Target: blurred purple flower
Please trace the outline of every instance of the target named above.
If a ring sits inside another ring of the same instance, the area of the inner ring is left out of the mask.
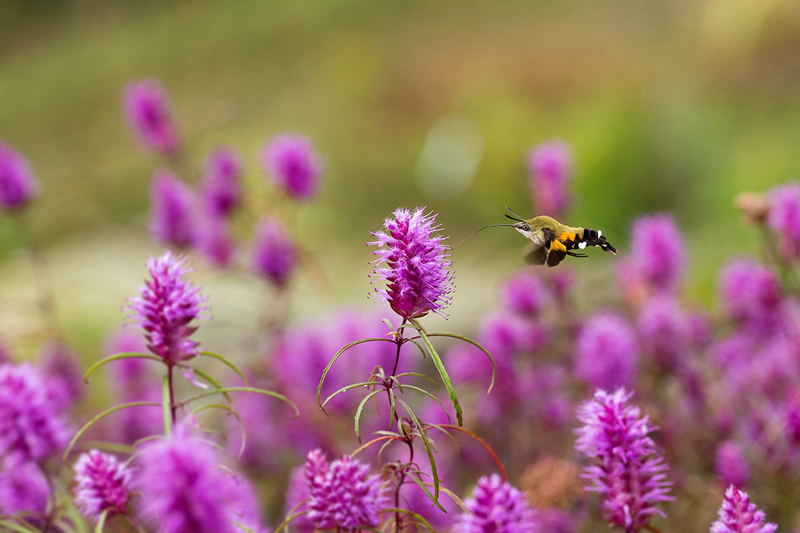
[[[575,533],[576,529],[570,514],[562,510],[551,508],[546,509],[536,509],[536,519],[539,529],[542,533]]]
[[[214,215],[209,215],[199,222],[194,237],[195,244],[198,252],[214,267],[225,268],[229,266],[233,258],[235,250],[235,243],[229,229],[228,221],[220,216]]]
[[[575,277],[573,271],[565,267],[552,274],[551,279],[552,289],[555,300],[558,305],[562,307],[566,307],[570,291],[573,287],[575,283]]]
[[[385,502],[379,475],[369,475],[368,466],[346,455],[339,459],[329,463],[320,449],[308,453],[305,470],[310,494],[308,506],[310,510],[308,516],[320,529],[337,528],[352,530],[364,527],[375,528],[379,526],[381,509]]]
[[[47,481],[37,464],[32,462],[22,462],[6,460],[0,473],[0,515],[12,515],[22,512],[32,513],[41,515],[45,513],[50,493]]]
[[[7,364],[0,366],[0,455],[15,461],[42,461],[65,446],[69,438],[69,430],[47,390],[47,381],[31,364],[17,365]]]
[[[137,80],[127,83],[124,92],[124,109],[126,118],[130,127],[144,148],[167,154],[172,154],[178,151],[180,144],[176,128],[171,115],[171,111],[166,92],[157,80]]]
[[[392,309],[403,318],[419,318],[431,311],[441,314],[451,301],[449,295],[453,289],[453,274],[448,270],[452,264],[446,252],[449,248],[441,242],[445,239],[437,234],[443,228],[435,223],[436,215],[432,213],[426,215],[423,208],[416,208],[413,213],[405,208],[399,208],[393,214],[393,218],[386,218],[382,231],[371,233],[377,240],[366,244],[380,247],[371,253],[379,257],[372,263],[376,265],[373,276],[387,283],[385,288],[376,289],[376,295],[383,300],[389,302]]]
[[[26,159],[0,139],[0,208],[7,210],[14,210],[24,207],[37,192],[38,187]]]
[[[279,219],[265,216],[259,219],[255,231],[251,264],[254,272],[280,287],[285,285],[295,269],[297,261],[297,251],[284,225]]]
[[[252,531],[252,533],[269,533],[270,529],[263,526],[257,491],[250,481],[243,474],[230,472],[227,477],[224,498],[228,505],[234,523],[237,527],[235,531]]]
[[[236,517],[225,500],[229,479],[214,448],[202,441],[194,438],[189,434],[186,427],[177,427],[171,438],[156,441],[144,448],[139,459],[141,467],[136,476],[136,490],[141,493],[141,503],[143,514],[157,525],[156,529],[163,533],[233,533]]]
[[[575,359],[575,371],[578,378],[593,387],[606,388],[616,388],[622,386],[630,386],[634,384],[638,367],[638,349],[635,332],[625,319],[610,311],[605,311],[588,319],[578,335]]]
[[[38,355],[42,372],[49,378],[48,393],[53,399],[56,404],[61,406],[61,411],[66,411],[82,397],[85,386],[77,354],[61,341],[50,341],[43,346]]]
[[[780,325],[780,321],[782,294],[780,285],[776,277],[770,269],[745,258],[728,261],[721,271],[720,282],[720,295],[723,307],[730,316],[754,333],[767,336],[774,332]]]
[[[599,464],[586,467],[584,477],[594,484],[589,490],[597,491],[601,496],[603,514],[609,524],[619,526],[630,532],[637,531],[646,525],[653,514],[666,515],[655,506],[660,502],[673,500],[668,494],[671,483],[665,479],[669,466],[660,455],[648,434],[658,428],[649,423],[648,416],[640,417],[639,407],[625,405],[633,394],[621,388],[612,394],[598,389],[593,399],[582,404],[577,411],[578,420],[584,425],[576,431],[578,436],[575,449],[588,457],[596,459]]]
[[[737,487],[743,487],[747,484],[750,475],[747,460],[739,446],[732,442],[726,441],[719,444],[716,451],[715,472],[725,485],[733,485]]]
[[[308,503],[307,501],[310,497],[310,491],[307,479],[305,466],[299,466],[292,469],[289,475],[288,484],[285,499],[284,511],[283,515],[288,518],[292,514],[300,513],[307,510]],[[317,529],[306,513],[299,516],[292,521],[290,527],[292,531],[296,531],[300,533],[312,533]]]
[[[242,198],[241,180],[243,171],[241,157],[232,147],[223,146],[214,150],[206,157],[203,174],[203,179],[200,186],[201,195],[207,214],[222,216],[228,216],[234,208],[238,206]]]
[[[800,183],[792,182],[774,188],[769,192],[770,208],[766,223],[778,235],[778,249],[782,256],[788,260],[794,260],[800,257]]]
[[[530,508],[525,495],[507,482],[503,482],[499,475],[494,474],[490,476],[483,476],[478,481],[472,496],[464,501],[465,506],[471,513],[460,513],[457,524],[453,528],[454,533],[534,533],[538,531],[534,513]]]
[[[710,533],[774,533],[777,529],[777,525],[772,523],[764,523],[766,516],[764,512],[760,510],[750,501],[747,493],[731,485],[726,491],[722,504],[718,512],[718,520],[711,525]]]
[[[684,312],[674,297],[667,295],[657,295],[646,302],[640,310],[638,321],[638,327],[643,352],[649,355],[661,369],[673,370],[679,367],[688,354],[689,342],[689,331],[688,322]]]
[[[537,277],[533,275],[526,269],[515,274],[506,281],[501,288],[501,299],[504,306],[513,312],[529,317],[536,317],[549,304],[549,295],[544,285]]]
[[[276,466],[280,457],[281,448],[289,443],[286,433],[286,428],[282,427],[282,423],[290,423],[280,416],[279,408],[285,410],[286,406],[269,398],[254,395],[246,401],[237,403],[236,409],[246,430],[245,448],[238,462],[249,470],[264,470]],[[235,457],[239,454],[242,444],[242,429],[236,417],[231,416],[226,418],[227,434],[226,445],[229,455]],[[250,383],[254,386],[260,386],[257,379],[250,377]]]
[[[129,468],[120,462],[112,455],[100,452],[95,449],[81,455],[75,464],[75,502],[83,515],[96,522],[105,511],[108,516],[119,513],[124,514],[129,496],[132,474]]]
[[[193,191],[183,182],[169,170],[160,169],[155,172],[151,185],[151,200],[152,208],[150,230],[152,237],[159,242],[179,248],[186,248],[193,244],[195,228],[195,218],[194,213],[195,199]]]
[[[558,218],[568,209],[571,202],[571,196],[569,192],[569,183],[571,179],[572,171],[571,153],[568,145],[560,141],[555,140],[543,143],[534,148],[528,155],[528,166],[530,177],[530,186],[536,213],[540,215],[548,215]]]
[[[130,319],[144,330],[149,350],[160,357],[170,366],[195,357],[198,351],[198,343],[189,338],[198,327],[189,325],[209,308],[205,304],[206,299],[199,293],[200,288],[182,278],[192,270],[187,264],[186,258],[169,251],[158,258],[148,258],[147,268],[151,278],[140,289],[140,296],[129,298]]]
[[[683,278],[687,260],[683,237],[671,215],[665,214],[655,214],[636,219],[633,224],[631,245],[632,255],[626,258],[621,267],[623,288],[629,292],[636,292],[640,290],[648,294],[664,292],[673,293],[677,291]]]
[[[296,200],[305,201],[314,197],[318,188],[319,177],[323,170],[323,164],[309,139],[300,135],[289,135],[285,134],[273,138],[260,149],[260,160],[263,168],[270,174],[277,185]]]

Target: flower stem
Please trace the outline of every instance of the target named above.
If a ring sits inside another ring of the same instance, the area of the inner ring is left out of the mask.
[[[168,365],[168,383],[170,404],[170,408],[172,424],[174,426],[176,423],[176,412],[177,406],[175,400],[174,388],[173,377],[173,373],[174,365]]]

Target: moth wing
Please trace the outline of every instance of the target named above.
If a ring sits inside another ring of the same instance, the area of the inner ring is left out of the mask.
[[[547,263],[548,249],[540,245],[528,244],[523,250],[525,263],[533,265],[543,265]]]

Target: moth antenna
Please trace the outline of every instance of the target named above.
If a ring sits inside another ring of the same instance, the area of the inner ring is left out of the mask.
[[[510,215],[504,215],[508,218],[519,221],[520,222],[524,222],[524,219],[514,212],[510,207],[506,206],[507,210],[514,215],[514,217],[508,216]]]

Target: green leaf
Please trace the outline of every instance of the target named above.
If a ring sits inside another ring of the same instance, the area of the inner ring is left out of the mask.
[[[98,369],[108,363],[116,360],[136,358],[153,360],[163,363],[163,359],[155,355],[149,354],[130,352],[115,354],[104,358],[90,366],[83,377],[84,382],[88,383],[89,376]]]
[[[28,528],[16,523],[9,519],[5,520],[0,520],[0,525],[18,533],[37,533],[37,530]]]
[[[403,373],[395,375],[394,378],[398,378],[410,376],[422,377],[430,382],[435,386],[438,388],[438,384],[432,379],[428,376],[424,374],[415,372],[405,372],[407,373]]]
[[[349,343],[340,349],[332,358],[324,370],[317,388],[317,399],[321,409],[324,411],[323,405],[321,402],[321,392],[326,376],[337,359],[347,350],[357,345],[368,342],[376,341],[396,343],[394,340],[385,338],[366,338]]]
[[[171,435],[172,425],[172,419],[171,414],[172,408],[170,394],[170,375],[165,375],[163,380],[162,391],[162,404],[161,402],[165,435],[168,439]]]
[[[99,517],[97,524],[95,528],[95,533],[102,533],[107,518],[108,512],[108,510],[104,510]]]
[[[362,382],[349,385],[342,388],[338,390],[329,396],[322,404],[323,409],[327,403],[337,395],[350,389],[351,389],[363,386],[374,385],[378,383],[373,381],[369,381],[367,382]]]
[[[414,512],[407,509],[397,508],[387,508],[383,510],[386,512],[399,512],[411,515],[414,519],[419,521],[433,533],[437,532],[432,528],[431,524],[420,515]]]
[[[308,514],[309,511],[304,511],[289,515],[281,524],[277,526],[273,533],[280,533],[281,530],[287,527],[290,522],[299,517],[303,515]]]
[[[423,394],[436,401],[441,407],[451,423],[451,419],[449,413],[443,403],[435,396],[422,388],[406,384],[405,387],[410,389],[415,390]]]
[[[404,339],[411,342],[420,350],[424,360],[427,358],[425,351],[421,345],[414,339],[408,338],[410,339]]]
[[[462,414],[462,409],[459,402],[452,382],[440,357],[432,345],[428,337],[420,327],[419,331],[422,338],[434,363],[448,392],[456,413],[458,423],[459,427],[463,425]]]
[[[115,406],[108,409],[95,416],[80,429],[71,440],[62,456],[62,460],[66,465],[66,459],[77,441],[92,425],[104,417],[122,409],[139,406],[156,406],[160,408],[161,404],[157,402],[140,401],[138,402],[131,402]]]
[[[224,410],[235,416],[238,422],[242,436],[242,441],[240,446],[240,450],[238,455],[238,459],[241,459],[245,449],[246,441],[246,433],[245,426],[241,417],[237,411],[231,406],[222,404],[212,403],[203,405],[193,410],[191,414],[195,415],[206,410],[214,408]]]
[[[392,333],[395,333],[395,330],[390,320],[386,318],[382,319],[383,324],[384,323],[388,326]]]
[[[439,479],[431,444],[420,422],[409,406],[400,397],[396,400],[402,404],[412,419],[423,441],[430,464],[435,487],[433,500],[434,504],[438,503],[439,489]]]
[[[249,387],[249,382],[245,374],[231,361],[222,355],[211,352],[205,351],[201,351],[198,355],[209,357],[216,359],[224,364],[233,370],[244,382]]]
[[[355,423],[355,431],[359,444],[361,443],[361,438],[359,428],[360,419],[361,413],[365,405],[369,399],[380,393],[384,391],[381,389],[370,393],[362,400],[357,409],[356,413],[354,417]]]
[[[434,498],[433,496],[427,488],[422,480],[417,478],[418,477],[410,473],[409,477],[424,491],[431,501],[434,501]],[[435,505],[442,511],[447,514],[447,512],[441,505],[438,501],[435,501]],[[444,487],[440,487],[440,491],[444,489]]]
[[[220,382],[207,373],[197,368],[191,369],[198,375],[218,390],[224,389]],[[227,401],[231,404],[233,404],[233,400],[228,393],[223,393]]]
[[[276,392],[254,387],[227,387],[224,388],[206,391],[199,393],[184,400],[179,403],[179,406],[184,406],[203,398],[217,394],[222,394],[230,392],[249,392],[273,397],[283,401],[291,405],[295,412],[296,417],[300,414],[298,407],[293,402],[283,395]]]
[[[483,347],[475,341],[467,337],[454,333],[439,332],[435,333],[428,333],[427,337],[449,337],[458,339],[469,343],[480,349],[490,360],[493,366],[493,371],[490,385],[488,389],[487,394],[491,392],[496,381],[497,369],[496,363],[492,355]]]
[[[396,409],[394,391],[389,387],[388,392],[390,403],[390,421],[389,430],[392,429],[395,417],[395,413]],[[402,387],[400,390],[402,394]]]

